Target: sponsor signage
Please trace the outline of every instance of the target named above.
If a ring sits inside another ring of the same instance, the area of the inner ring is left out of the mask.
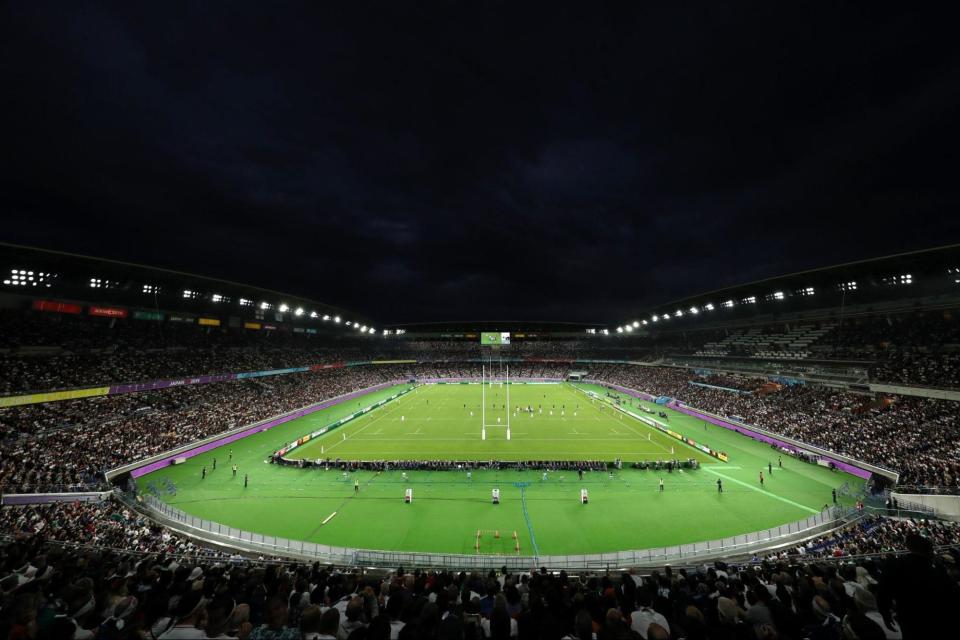
[[[125,309],[113,307],[97,306],[91,306],[88,310],[89,315],[93,316],[117,318],[126,318],[129,312]]]
[[[243,325],[245,329],[260,330],[263,326],[259,323],[255,322],[245,322],[244,325]]]
[[[220,326],[221,322],[219,319],[199,317],[198,322],[199,325],[208,326]]]
[[[161,321],[165,318],[163,313],[146,311],[134,311],[133,316],[134,319],[143,320],[157,321]]]
[[[80,305],[52,301],[36,300],[32,304],[33,310],[60,313],[75,314],[79,314],[83,311]]]

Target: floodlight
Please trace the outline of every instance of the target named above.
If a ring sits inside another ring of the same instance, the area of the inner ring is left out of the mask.
[[[707,303],[704,307],[706,310],[710,311],[714,310],[714,306],[712,303]]]
[[[648,321],[646,320],[642,320],[641,323],[644,326],[648,325]]]
[[[279,308],[280,313],[286,313],[289,309],[289,307],[284,303],[282,303]]]
[[[341,321],[341,320],[340,316],[335,316],[334,318],[334,322],[336,323],[340,323]]]
[[[352,321],[347,321],[346,320],[345,325],[348,326],[348,327],[352,325]]]
[[[659,318],[658,317],[657,315],[653,315],[652,317],[652,321],[655,322],[657,322]]]
[[[618,334],[623,332],[623,328],[621,325],[619,328],[618,326],[616,330]]]
[[[266,302],[261,302],[260,306],[261,310],[268,310],[270,305]]]
[[[317,319],[318,315],[316,311],[312,311],[310,314],[310,317],[315,319],[316,317]]]
[[[327,314],[325,314],[322,318],[323,321],[328,321],[330,318],[331,317]]]
[[[304,312],[303,308],[302,307],[298,307],[295,312],[295,315],[298,316],[302,316]]]
[[[679,309],[674,313],[675,317],[682,317],[683,315],[683,311]]]
[[[695,307],[691,307],[689,310],[690,313],[694,315],[698,314],[700,310]]]
[[[634,321],[633,323],[633,327],[636,328],[640,326],[638,321]]]

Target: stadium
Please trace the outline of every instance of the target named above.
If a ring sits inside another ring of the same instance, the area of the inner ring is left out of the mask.
[[[959,141],[953,23],[924,8],[833,6],[828,17],[778,7],[613,5],[253,3],[8,3],[0,6],[3,145],[0,207],[0,640],[904,640],[949,637],[960,589],[960,220],[953,158]]]
[[[201,277],[67,254],[4,246],[4,376],[0,415],[8,437],[3,464],[4,531],[16,535],[73,520],[111,523],[94,545],[189,560],[260,558],[381,569],[628,571],[741,559],[859,557],[898,549],[913,526],[932,527],[939,552],[956,549],[958,468],[957,379],[955,354],[958,246],[789,275],[678,301],[609,327],[527,323],[493,328],[492,323],[386,326],[310,300]],[[53,532],[57,544],[84,546],[91,542],[69,527]]]

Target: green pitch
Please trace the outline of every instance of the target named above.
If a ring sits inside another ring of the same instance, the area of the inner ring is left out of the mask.
[[[586,472],[582,481],[575,471],[518,471],[464,471],[354,472],[279,466],[265,463],[271,453],[291,441],[397,392],[398,388],[382,390],[280,426],[140,478],[140,490],[157,492],[165,501],[193,515],[257,533],[354,548],[476,554],[477,532],[481,532],[479,553],[522,555],[560,555],[658,547],[733,536],[799,520],[820,511],[831,499],[831,489],[846,483],[857,492],[864,482],[856,477],[783,456],[780,468],[777,453],[768,446],[669,409],[623,396],[637,414],[640,404],[668,414],[670,428],[729,455],[725,464],[613,409],[605,398],[595,401],[583,392],[589,390],[605,397],[607,389],[590,385],[514,385],[510,387],[510,409],[506,408],[506,387],[487,387],[486,439],[481,439],[481,385],[425,385],[296,449],[287,457],[312,459],[565,460],[624,460],[624,469],[612,472]],[[627,469],[629,461],[698,458],[702,468],[672,472]],[[501,504],[493,506],[490,497],[493,487],[501,490]],[[580,488],[589,490],[590,504],[579,504]],[[413,504],[403,504],[404,489],[413,488]],[[723,480],[724,494],[717,493],[716,479]],[[509,413],[511,438],[506,439],[506,420]],[[237,478],[230,472],[232,463],[239,465]],[[758,481],[761,469],[766,477],[763,487]],[[531,405],[533,413],[514,409]]]

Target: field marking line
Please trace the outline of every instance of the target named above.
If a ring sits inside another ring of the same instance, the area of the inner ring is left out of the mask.
[[[752,490],[805,510],[813,514],[817,514],[821,512],[811,508],[760,488],[748,483],[726,475],[704,466],[703,469],[708,472],[714,474],[730,481],[748,488]]]
[[[326,525],[332,518],[336,516],[338,512],[336,511],[335,511],[329,515],[326,519],[322,521],[321,525]]]
[[[394,409],[390,411],[384,413],[376,417],[372,420],[366,425],[362,427],[352,434],[351,433],[351,438],[368,428],[378,421],[391,414],[397,410],[395,406]],[[328,447],[325,447],[325,452],[329,452],[333,448],[346,441],[347,440],[342,439],[337,441],[333,444]]]
[[[642,434],[635,429],[630,425],[619,420],[615,420],[615,424],[623,426],[630,430],[642,439]],[[647,441],[652,442],[662,449],[665,453],[669,453],[671,451],[657,441],[651,439]],[[653,428],[647,425],[643,425],[648,429],[660,435],[662,433],[658,430]],[[613,421],[612,415],[608,416],[607,414],[601,414],[601,415],[611,421]],[[617,411],[612,405],[608,405],[612,410]],[[627,414],[628,418],[635,420],[633,417]],[[587,392],[580,391],[580,393],[585,393]],[[659,421],[653,420],[657,423]],[[676,454],[671,453],[672,456]],[[588,394],[587,397],[591,397]],[[616,412],[619,413],[621,412]],[[641,421],[636,421],[639,422]],[[666,425],[661,425],[664,426]]]

